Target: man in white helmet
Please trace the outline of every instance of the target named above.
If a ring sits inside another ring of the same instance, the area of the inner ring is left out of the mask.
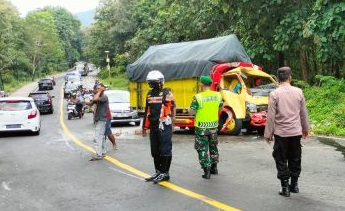
[[[152,181],[155,183],[162,181],[166,181],[170,179],[169,172],[170,167],[172,158],[172,120],[174,113],[174,99],[172,94],[169,89],[163,89],[164,81],[164,77],[162,73],[157,70],[153,70],[148,73],[146,81],[149,85],[151,89],[148,93],[146,98],[145,117],[143,123],[143,128],[142,133],[144,137],[146,134],[146,130],[150,128],[150,140],[151,154],[153,158],[155,167],[156,173],[150,177],[145,179],[147,181]]]

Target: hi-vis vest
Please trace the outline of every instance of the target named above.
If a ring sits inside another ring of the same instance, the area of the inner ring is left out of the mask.
[[[219,106],[222,102],[222,99],[220,93],[214,91],[209,90],[205,91],[195,95],[196,101],[197,99],[198,107],[196,113],[195,123],[194,126],[200,128],[214,128],[218,127],[218,114]]]

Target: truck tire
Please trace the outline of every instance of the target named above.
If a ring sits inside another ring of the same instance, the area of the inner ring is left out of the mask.
[[[229,135],[238,135],[242,132],[241,131],[243,124],[243,120],[241,119],[237,119],[235,115],[233,113],[233,118],[231,119],[226,131],[221,131],[221,130],[223,126],[226,122],[228,118],[228,114],[224,112],[220,115],[219,120],[219,124],[218,129],[219,133]]]

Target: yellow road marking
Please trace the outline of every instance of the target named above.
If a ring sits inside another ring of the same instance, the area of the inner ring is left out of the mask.
[[[159,185],[163,186],[177,192],[185,195],[192,198],[199,200],[219,209],[227,211],[241,211],[238,209],[205,196],[192,191],[186,189],[169,182],[165,181],[164,182],[160,182]],[[74,136],[69,130],[64,121],[63,102],[63,97],[61,97],[60,100],[60,123],[65,133],[74,143],[83,148],[95,154],[95,150],[91,147],[83,143]],[[123,169],[136,175],[145,178],[151,176],[126,164],[121,162],[118,160],[114,158],[106,155],[104,159]],[[63,91],[61,88],[61,91],[60,96],[63,96]]]

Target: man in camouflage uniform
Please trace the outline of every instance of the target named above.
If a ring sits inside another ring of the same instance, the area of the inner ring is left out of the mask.
[[[201,84],[202,92],[195,95],[192,102],[190,107],[195,113],[195,149],[197,150],[199,158],[199,162],[204,171],[204,176],[203,174],[201,178],[210,179],[210,174],[218,174],[217,164],[219,161],[219,155],[217,146],[218,144],[217,134],[218,126],[218,115],[219,109],[222,105],[222,98],[219,92],[211,91],[209,86],[213,83],[209,76],[201,76],[200,80]]]

